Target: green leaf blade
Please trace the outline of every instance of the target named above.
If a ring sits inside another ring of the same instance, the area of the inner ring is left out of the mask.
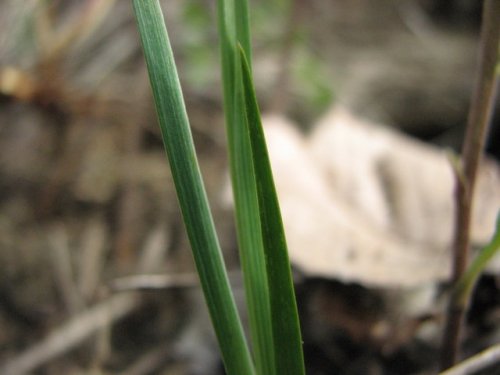
[[[250,53],[250,37],[248,21],[248,5],[246,0],[218,0],[218,25],[221,44],[221,52],[226,130],[228,142],[229,160],[235,207],[236,224],[239,250],[245,288],[245,293],[249,322],[253,353],[257,373],[261,375],[275,375],[274,354],[275,348],[272,335],[272,326],[270,310],[270,303],[264,252],[263,248],[255,179],[251,154],[251,146],[247,135],[239,56],[237,49],[237,41],[241,41]]]
[[[231,375],[254,375],[254,369],[229,283],[201,175],[196,157],[194,146],[173,56],[163,18],[158,0],[133,0],[134,9],[147,65],[160,127],[178,196],[180,205],[201,283],[218,340],[227,373]]]
[[[275,348],[275,358],[276,374],[299,375],[305,374],[300,327],[291,271],[283,225],[269,158],[252,79],[251,71],[246,59],[244,50],[240,47],[240,55],[242,78],[244,93],[248,131],[252,150],[253,163],[256,180],[258,203],[260,211],[260,217],[269,287],[273,337]]]

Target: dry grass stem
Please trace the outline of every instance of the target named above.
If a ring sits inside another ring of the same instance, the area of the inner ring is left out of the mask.
[[[486,369],[496,364],[500,364],[500,344],[491,347],[453,367],[439,374],[442,375],[472,375],[478,372]]]
[[[149,274],[128,276],[117,279],[112,282],[112,288],[119,291],[143,289],[155,289],[178,288],[199,286],[197,274],[191,273],[189,274],[173,274],[153,275]]]
[[[28,373],[49,362],[55,358],[71,350],[77,346],[83,341],[131,312],[139,306],[140,300],[137,294],[133,293],[124,293],[115,295],[76,316],[60,327],[56,329],[45,338],[6,363],[0,369],[0,373],[4,375],[16,375]]]

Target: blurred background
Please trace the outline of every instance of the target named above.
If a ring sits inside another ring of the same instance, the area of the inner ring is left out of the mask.
[[[118,374],[207,375],[223,373],[196,276],[155,117],[147,74],[129,0],[0,0],[0,374]],[[313,132],[318,119],[334,106],[340,106],[357,115],[433,145],[460,150],[474,77],[482,1],[469,0],[251,0],[251,9],[256,87],[262,112],[278,114],[292,121],[303,137]],[[389,287],[302,274],[295,264],[308,374],[426,374],[436,370],[440,312],[426,307],[404,317],[399,309],[410,293]],[[214,0],[171,0],[162,2],[201,166],[230,275],[238,298],[242,301],[232,207],[227,202],[228,180]],[[471,307],[466,332],[466,353],[475,352],[500,340],[500,299],[498,275],[483,276]],[[500,127],[497,115],[488,142],[488,154],[497,161],[500,154]],[[442,280],[431,283],[433,293],[442,286]]]

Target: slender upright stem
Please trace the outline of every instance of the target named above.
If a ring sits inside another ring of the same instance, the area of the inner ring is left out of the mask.
[[[482,26],[480,39],[479,64],[477,77],[468,118],[467,128],[462,151],[462,163],[456,179],[456,205],[455,224],[453,244],[453,265],[451,282],[454,286],[466,271],[469,248],[470,227],[474,189],[478,167],[482,156],[493,106],[495,90],[495,72],[498,56],[500,28],[500,0],[485,0],[484,4]],[[444,332],[440,365],[443,370],[453,365],[458,357],[461,338],[461,330],[467,305],[459,300],[456,293],[452,293],[449,301]]]

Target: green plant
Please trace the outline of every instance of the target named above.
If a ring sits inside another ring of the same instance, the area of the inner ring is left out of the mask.
[[[183,216],[199,276],[221,351],[227,374],[291,375],[304,373],[304,368],[299,325],[290,267],[281,217],[252,80],[248,5],[246,0],[219,0],[217,4],[224,93],[224,104],[231,174],[234,194],[238,240],[244,280],[252,346],[250,350],[245,338],[232,294],[199,169],[172,51],[158,0],[132,0],[143,47],[162,135]]]
[[[495,232],[490,242],[485,246],[481,250],[471,263],[468,268],[456,284],[453,291],[455,295],[453,298],[465,309],[471,296],[472,292],[477,281],[489,262],[500,250],[500,210],[497,216]]]
[[[226,369],[229,374],[257,374],[261,375],[304,374],[304,369],[299,324],[283,228],[252,79],[251,55],[247,0],[218,0],[217,4],[226,127],[239,247],[244,279],[252,347],[248,346],[230,287],[197,161],[173,56],[158,0],[133,0],[163,138],[197,268]],[[455,287],[451,299],[443,355],[443,369],[454,362],[461,322],[474,282],[486,263],[498,249],[498,230],[492,241],[467,272],[465,255],[468,244],[467,231],[475,172],[483,144],[491,97],[491,84],[496,58],[486,55],[498,41],[498,29],[494,37],[485,31],[484,56],[485,67],[481,70],[477,91],[469,120],[470,133],[466,138],[463,166],[457,163],[458,205],[455,268],[453,282]],[[494,1],[488,1],[485,13],[493,20],[498,9],[490,10]]]

